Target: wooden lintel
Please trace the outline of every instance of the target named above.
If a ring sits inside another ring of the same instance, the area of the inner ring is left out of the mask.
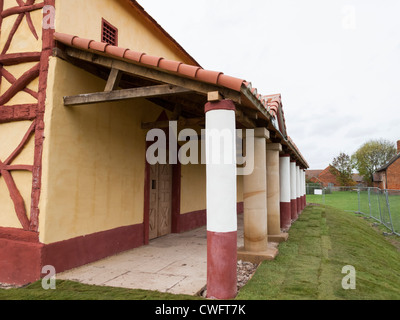
[[[110,74],[104,91],[106,92],[110,92],[117,89],[119,85],[122,76],[122,72],[120,70],[113,68],[112,67]]]
[[[150,98],[171,95],[191,92],[191,90],[171,85],[157,85],[159,86],[154,86],[137,88],[120,90],[116,90],[109,92],[103,92],[84,94],[79,95],[75,96],[70,96],[64,97],[64,105],[69,106],[84,105],[96,103],[100,103],[123,100],[139,98]]]

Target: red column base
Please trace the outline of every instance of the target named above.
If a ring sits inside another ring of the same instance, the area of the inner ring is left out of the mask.
[[[297,205],[297,201],[296,199],[292,199],[291,202],[291,217],[292,221],[293,221],[297,220],[298,216]]]
[[[225,300],[235,298],[237,294],[237,232],[219,233],[207,231],[207,298]]]
[[[285,202],[281,202],[280,205],[280,211],[281,225],[281,229],[289,229],[291,225],[291,203]]]
[[[297,207],[297,216],[299,216],[301,214],[302,210],[301,199],[299,197],[296,199]]]

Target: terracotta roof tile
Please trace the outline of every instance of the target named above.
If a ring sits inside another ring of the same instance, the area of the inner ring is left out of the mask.
[[[202,69],[199,69],[196,75],[196,78],[202,81],[211,83],[216,84],[218,84],[218,79],[222,72],[211,71]]]
[[[236,91],[240,91],[243,84],[243,80],[223,74],[219,75],[218,84],[225,87]]]
[[[144,54],[145,56],[145,53],[142,53],[138,52],[128,49],[125,53],[124,58],[130,60],[138,62],[140,62],[141,59]]]
[[[85,39],[77,37],[74,37],[72,40],[72,45],[83,48],[88,49],[90,44],[93,40]]]
[[[184,63],[176,61],[164,59],[160,61],[159,66],[161,68],[170,71],[174,72],[178,72],[180,65]]]
[[[117,56],[121,58],[123,58],[125,54],[125,53],[128,49],[118,47],[110,45],[106,47],[106,53],[113,54],[111,55]]]
[[[179,73],[186,76],[190,77],[195,78],[197,73],[201,68],[196,66],[193,66],[185,64],[181,64],[179,67],[178,72]]]
[[[57,40],[63,43],[68,45],[72,45],[72,42],[74,38],[76,38],[77,37],[72,35],[61,33],[57,33],[56,40]]]
[[[90,42],[89,48],[93,50],[104,52],[105,52],[107,46],[109,46],[109,44],[95,41],[91,41],[93,42]]]

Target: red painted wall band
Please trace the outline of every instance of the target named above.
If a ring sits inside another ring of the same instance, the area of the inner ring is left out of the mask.
[[[214,298],[224,300],[234,298],[237,294],[237,232],[222,233],[218,233],[207,231],[207,294],[208,298]]]
[[[140,224],[97,233],[69,240],[43,246],[42,259],[43,265],[51,265],[55,267],[57,273],[81,266],[119,253],[139,247],[143,245],[143,224]]]
[[[235,111],[236,109],[234,102],[230,100],[220,100],[222,101],[214,102],[208,102],[205,106],[205,113],[210,112],[208,111],[223,110],[228,110]]]
[[[0,283],[16,285],[25,285],[36,281],[41,278],[41,268],[46,265],[51,265],[55,267],[57,273],[81,266],[107,257],[118,253],[136,248],[143,245],[143,224],[140,224],[97,233],[47,245],[39,243],[38,235],[37,233],[13,229],[0,228]]]

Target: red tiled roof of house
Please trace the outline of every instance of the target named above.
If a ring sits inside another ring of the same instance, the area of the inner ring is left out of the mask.
[[[325,170],[307,170],[306,172],[306,176],[311,179],[312,178],[316,178]]]

